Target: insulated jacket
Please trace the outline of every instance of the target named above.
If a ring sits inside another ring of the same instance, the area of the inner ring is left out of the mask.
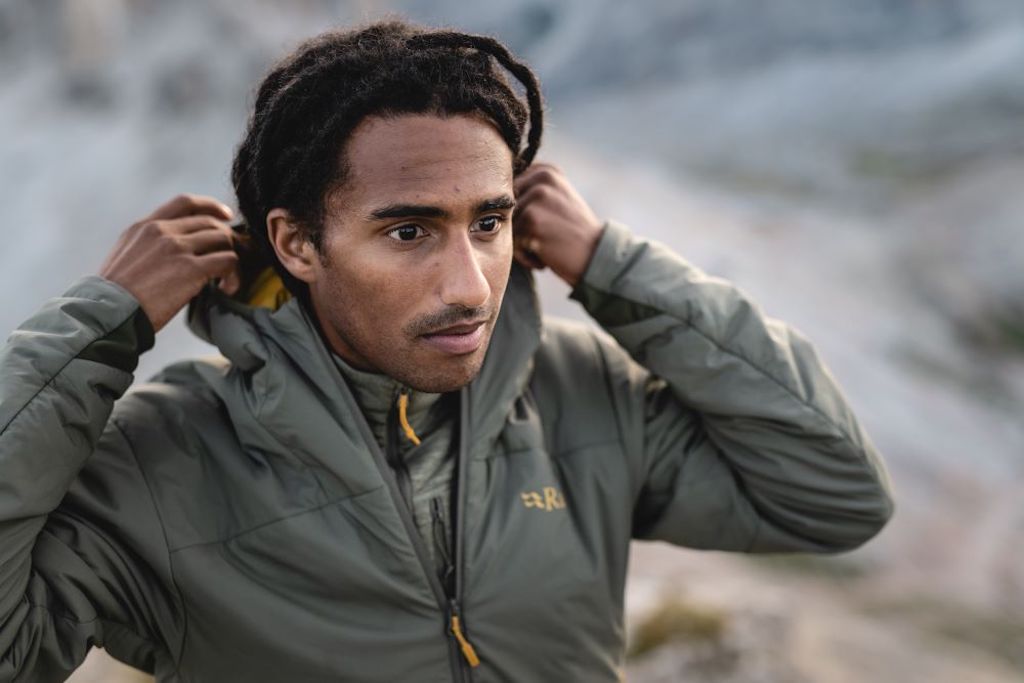
[[[624,648],[623,597],[630,539],[659,539],[691,548],[751,552],[848,550],[871,538],[892,514],[889,486],[880,459],[810,345],[793,329],[767,318],[731,284],[705,275],[673,253],[610,221],[574,295],[606,332],[540,317],[529,273],[514,267],[487,357],[479,376],[460,392],[448,582],[435,573],[391,469],[311,320],[294,299],[276,311],[246,306],[209,289],[192,307],[194,329],[218,346],[223,356],[176,364],[127,393],[138,355],[152,344],[152,330],[130,293],[99,277],[83,278],[16,330],[0,352],[0,681],[62,681],[95,645],[164,681],[587,682],[619,681]]]
[[[335,354],[335,362],[355,398],[360,410],[395,474],[403,500],[410,509],[426,549],[443,577],[451,563],[445,556],[451,545],[449,520],[452,476],[454,464],[453,449],[458,421],[458,395],[454,392],[447,394],[437,394],[414,391],[386,375],[357,370]]]

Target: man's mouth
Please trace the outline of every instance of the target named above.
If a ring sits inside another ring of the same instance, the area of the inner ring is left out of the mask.
[[[421,335],[422,339],[441,352],[452,355],[462,355],[474,352],[480,347],[484,339],[486,327],[486,319],[473,322],[463,323],[447,327],[430,333]]]

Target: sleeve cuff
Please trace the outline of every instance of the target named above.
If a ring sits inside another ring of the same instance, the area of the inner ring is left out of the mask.
[[[592,318],[604,327],[614,327],[640,321],[660,314],[660,310],[639,302],[631,301],[615,293],[615,284],[620,275],[627,271],[641,254],[643,249],[626,225],[610,220],[605,223],[602,235],[586,270],[569,296],[581,304]]]
[[[589,263],[579,282],[604,291],[609,291],[616,276],[623,270],[624,264],[629,255],[631,244],[635,239],[630,229],[623,224],[613,220],[606,220],[601,236]]]
[[[135,297],[120,285],[99,276],[90,276],[77,281],[64,295],[72,295],[83,298],[114,303],[120,308],[134,309],[125,321],[105,335],[89,344],[78,354],[78,358],[98,362],[128,372],[133,372],[137,366],[139,356],[153,347],[155,340],[155,332],[152,324],[147,315]]]

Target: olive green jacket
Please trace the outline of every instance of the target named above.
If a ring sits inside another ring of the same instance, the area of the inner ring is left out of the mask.
[[[747,552],[848,550],[871,538],[892,514],[889,486],[881,461],[812,348],[795,330],[767,318],[731,284],[705,275],[672,253],[610,222],[575,296],[611,337],[586,327],[540,318],[529,274],[515,267],[481,375],[460,393],[452,524],[437,542],[450,544],[451,572],[439,578],[404,504],[394,474],[311,321],[294,300],[275,311],[250,308],[209,290],[192,308],[194,329],[217,345],[224,357],[179,363],[128,392],[138,355],[152,344],[152,330],[127,291],[99,277],[87,277],[46,305],[11,336],[0,353],[0,681],[59,681],[77,666],[93,644],[165,681],[417,681],[601,682],[619,680],[624,647],[623,596],[631,538],[661,539],[681,546]]]

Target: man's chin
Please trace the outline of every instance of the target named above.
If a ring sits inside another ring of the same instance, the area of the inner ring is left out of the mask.
[[[479,373],[482,367],[484,354],[482,349],[464,357],[450,358],[434,364],[425,372],[409,378],[404,383],[415,391],[430,393],[444,393],[456,391],[469,384]]]
[[[419,361],[415,367],[411,368],[402,382],[413,390],[429,393],[446,393],[458,390],[472,382],[480,372],[490,344],[493,327],[488,328],[480,346],[470,353],[462,354],[454,354],[439,352],[436,346],[418,342]]]

